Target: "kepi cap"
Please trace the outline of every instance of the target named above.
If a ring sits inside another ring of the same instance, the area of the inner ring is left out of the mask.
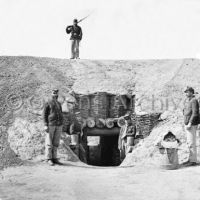
[[[184,92],[187,93],[185,92],[189,92],[188,91],[193,93],[194,95],[195,92],[193,88],[188,86]]]
[[[59,90],[57,89],[53,89],[52,91],[52,95],[58,95]]]

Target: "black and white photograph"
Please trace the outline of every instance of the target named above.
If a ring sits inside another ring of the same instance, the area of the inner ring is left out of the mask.
[[[200,200],[200,38],[200,0],[11,0],[0,0],[0,200]]]

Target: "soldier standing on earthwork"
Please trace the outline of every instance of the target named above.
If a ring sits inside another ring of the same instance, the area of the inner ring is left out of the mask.
[[[50,166],[52,166],[55,164],[62,164],[58,161],[57,156],[57,149],[59,145],[60,141],[61,133],[62,133],[63,117],[61,104],[58,101],[58,92],[60,92],[56,89],[55,89],[53,90],[52,91],[52,98],[45,104],[43,113],[44,127],[45,132],[46,130],[45,147],[45,157]]]
[[[187,141],[190,153],[189,154],[189,158],[187,163],[184,164],[195,165],[196,165],[197,161],[197,154],[196,139],[196,135],[197,127],[199,123],[199,104],[197,99],[195,98],[194,93],[195,93],[193,88],[191,87],[187,87],[187,88],[185,91],[187,99],[185,103],[185,106],[183,111],[184,115],[184,121],[186,133]]]
[[[66,30],[67,34],[71,33],[71,38],[70,36],[71,44],[71,59],[79,59],[79,44],[82,38],[82,30],[80,26],[78,26],[78,20],[76,19],[73,20],[73,25],[67,26]]]

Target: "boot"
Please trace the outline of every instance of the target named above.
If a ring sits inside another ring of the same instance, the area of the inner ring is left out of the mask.
[[[53,158],[55,159],[52,159],[52,162],[55,164],[62,165],[62,164],[57,158]]]
[[[52,159],[48,159],[50,160],[47,160],[47,162],[49,165],[50,166],[54,166],[54,161],[53,163]]]

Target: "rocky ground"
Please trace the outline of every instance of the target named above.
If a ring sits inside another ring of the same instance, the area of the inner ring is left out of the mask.
[[[0,94],[1,92],[0,101],[0,124],[1,128],[0,135],[0,168],[14,164],[22,163],[20,159],[31,159],[42,155],[44,151],[44,133],[41,115],[44,102],[47,99],[51,89],[56,87],[60,88],[64,97],[73,83],[73,71],[71,66],[67,60],[27,57],[0,57]],[[65,101],[62,98],[61,101]]]
[[[44,164],[39,164],[29,163],[22,167],[10,168],[0,172],[0,199],[5,200],[42,200],[46,199],[53,200],[61,200],[65,199],[72,200],[103,200],[121,200],[125,199],[130,200],[153,200],[157,199],[162,200],[190,200],[188,199],[199,200],[200,182],[200,166],[183,168],[177,170],[164,170],[140,167],[112,168],[108,168],[92,167],[77,163],[66,162],[64,166],[57,166],[51,167]]]

